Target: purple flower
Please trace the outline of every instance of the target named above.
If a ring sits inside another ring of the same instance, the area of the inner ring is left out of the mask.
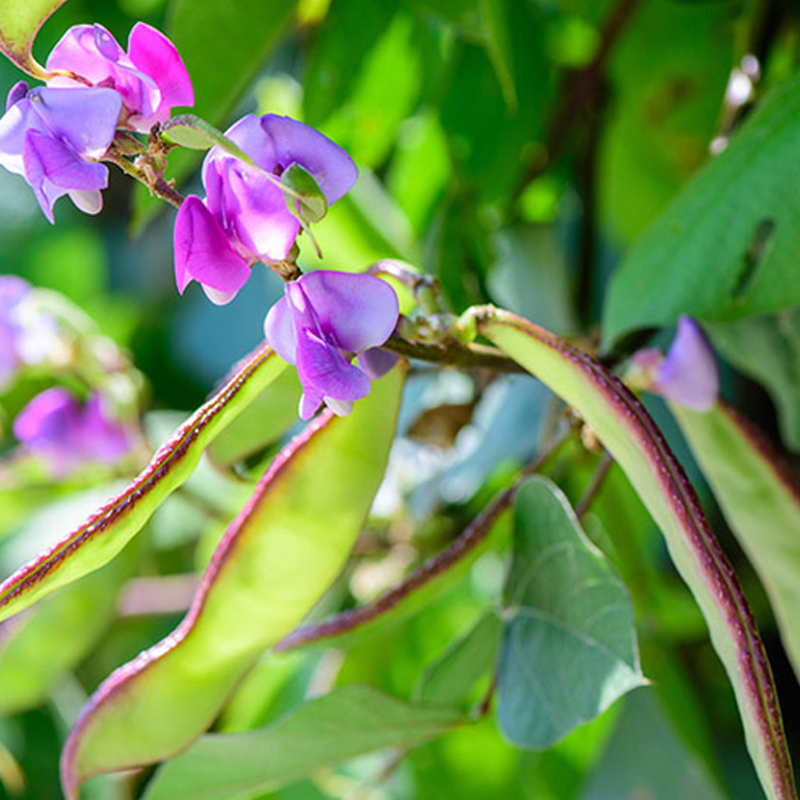
[[[280,357],[297,368],[303,391],[300,407],[300,417],[305,420],[310,419],[323,402],[339,415],[349,414],[353,402],[367,395],[371,387],[369,375],[350,362],[354,354],[384,344],[394,329],[398,316],[398,301],[394,290],[384,281],[369,275],[317,270],[285,285],[285,296],[271,308],[265,320],[265,333],[267,341]]]
[[[665,358],[657,348],[644,349],[636,353],[632,359],[627,378],[630,384],[656,393],[678,404],[697,411],[709,411],[717,402],[720,387],[718,370],[712,347],[699,325],[689,317],[684,315],[679,318],[676,336]]]
[[[67,71],[79,76],[91,85],[111,88],[121,95],[124,108],[122,124],[134,130],[146,132],[155,124],[167,120],[174,106],[191,106],[194,102],[193,88],[186,67],[172,42],[157,29],[140,22],[132,28],[128,41],[128,52],[124,51],[110,33],[101,25],[80,25],[70,28],[52,50],[46,64],[47,71]],[[80,86],[86,84],[63,74],[48,80],[50,86]]]
[[[8,96],[6,112],[0,120],[0,164],[13,173],[21,175],[31,186],[43,212],[50,222],[54,221],[52,208],[57,199],[67,193],[79,209],[90,214],[98,213],[102,207],[101,190],[107,187],[108,171],[106,166],[94,162],[106,152],[114,136],[121,108],[120,95],[109,89],[82,88],[72,89],[42,87],[28,91],[26,83],[20,82],[13,87]]]
[[[181,294],[192,279],[198,281],[212,301],[220,304],[229,302],[249,277],[251,265],[257,261],[278,262],[287,259],[300,229],[300,222],[288,209],[284,192],[275,182],[293,163],[302,166],[314,177],[329,205],[341,198],[355,183],[358,171],[346,152],[316,130],[289,118],[269,114],[261,117],[249,115],[235,123],[226,133],[257,165],[249,165],[218,147],[211,148],[204,161],[202,178],[207,194],[205,201],[194,195],[188,196],[177,215],[174,237],[176,283]]]
[[[14,435],[28,451],[46,461],[54,477],[64,477],[87,463],[114,464],[133,447],[134,434],[131,428],[113,419],[110,415],[103,397],[96,393],[91,395],[85,405],[81,405],[73,395],[63,388],[54,387],[34,397],[15,419],[13,426]]]

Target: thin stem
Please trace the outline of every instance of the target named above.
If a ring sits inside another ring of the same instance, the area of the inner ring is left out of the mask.
[[[313,623],[297,629],[275,645],[275,652],[286,652],[321,641],[338,637],[382,617],[431,581],[458,565],[486,539],[498,517],[511,505],[517,491],[526,477],[541,470],[566,442],[572,433],[571,428],[567,428],[552,440],[522,472],[518,480],[511,486],[499,493],[494,499],[451,545],[427,561],[396,586],[369,604],[334,615],[317,623]]]
[[[381,347],[396,354],[423,361],[466,368],[475,367],[483,367],[506,373],[528,373],[524,368],[495,348],[482,345],[466,344],[455,340],[439,343],[428,343],[412,342],[395,334]]]
[[[103,160],[113,163],[128,175],[146,186],[155,195],[165,200],[176,208],[180,208],[184,197],[160,176],[152,178],[144,171],[131,162],[112,145]]]
[[[606,451],[603,455],[587,488],[575,508],[575,514],[580,521],[585,515],[602,487],[604,481],[610,470],[611,466],[615,463],[613,457]]]

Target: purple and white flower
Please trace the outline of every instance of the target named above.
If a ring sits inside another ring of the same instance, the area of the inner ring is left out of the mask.
[[[284,192],[276,182],[283,172],[294,164],[300,165],[314,177],[329,205],[337,201],[355,184],[358,172],[352,160],[345,151],[318,131],[290,118],[270,114],[260,117],[248,114],[224,133],[251,158],[256,166],[248,164],[218,147],[211,148],[204,161],[201,177],[207,193],[204,200],[194,195],[187,197],[177,215],[174,237],[176,283],[181,294],[192,280],[198,280],[213,303],[228,303],[248,279],[251,267],[256,261],[279,262],[287,258],[300,231],[300,222],[288,209]]]
[[[55,75],[47,82],[51,86],[94,86],[111,88],[120,94],[123,105],[121,126],[146,133],[154,124],[168,120],[173,107],[194,105],[193,87],[184,63],[172,42],[157,29],[140,22],[133,27],[129,36],[127,53],[117,42],[107,29],[98,24],[74,26],[67,31],[51,52],[46,63],[47,70],[69,72],[80,77],[82,81],[67,75]]]
[[[712,347],[699,325],[689,317],[684,315],[679,318],[676,336],[666,356],[656,348],[645,349],[636,353],[631,360],[627,377],[631,384],[656,393],[677,404],[696,411],[708,411],[716,404],[720,389],[719,372]]]
[[[109,169],[96,161],[104,155],[114,137],[122,104],[119,93],[107,88],[77,88],[73,89],[40,87],[29,91],[25,82],[18,82],[8,95],[6,112],[0,120],[0,164],[11,172],[23,176],[30,185],[46,217],[53,223],[53,205],[61,196],[68,194],[76,206],[85,213],[96,214],[102,209],[101,190],[107,187]]]
[[[391,358],[383,362],[377,371],[368,368],[369,373],[350,363],[354,355],[379,346],[388,339],[395,327],[398,317],[398,300],[393,288],[380,279],[369,275],[317,270],[285,285],[285,296],[270,309],[265,321],[265,333],[268,344],[286,361],[296,366],[303,391],[300,407],[300,417],[305,420],[310,419],[323,402],[338,415],[349,414],[353,402],[367,395],[371,387],[370,378],[389,368],[393,362]]]
[[[63,478],[86,464],[114,464],[133,448],[135,441],[134,429],[112,418],[103,395],[94,392],[83,405],[68,391],[60,387],[54,387],[34,397],[15,419],[13,426],[14,435],[28,452],[44,460],[55,478]]]

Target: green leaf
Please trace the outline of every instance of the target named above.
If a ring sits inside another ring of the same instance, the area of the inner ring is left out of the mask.
[[[228,137],[204,120],[194,115],[184,114],[172,118],[161,125],[161,135],[168,141],[189,149],[202,150],[207,150],[215,146],[219,147],[232,155],[248,164],[253,165],[252,159]]]
[[[43,80],[47,77],[47,73],[32,56],[32,47],[36,36],[43,23],[67,0],[0,0],[0,51],[21,69],[33,76]]]
[[[722,154],[714,158],[685,188],[665,213],[639,239],[612,280],[604,315],[604,334],[606,346],[631,329],[675,323],[681,313],[706,321],[726,321],[784,309],[800,302],[800,273],[797,269],[796,254],[800,248],[800,198],[795,188],[800,180],[800,75],[770,94],[745,123]]]
[[[723,800],[725,795],[703,764],[675,732],[651,689],[634,692],[625,702],[625,707],[601,760],[588,777],[584,791],[579,796],[581,800],[607,800],[611,798],[645,798],[652,800]]]
[[[402,702],[367,686],[349,685],[302,705],[293,712],[267,728],[243,734],[206,736],[186,752],[165,765],[156,775],[145,796],[146,800],[225,800],[251,796],[269,791],[318,770],[379,749],[412,745],[433,738],[466,721],[458,711],[444,707],[429,707]]]
[[[729,525],[760,578],[767,592],[787,651],[796,673],[800,679],[800,493],[796,482],[788,473],[768,441],[743,418],[726,406],[719,404],[707,413],[695,412],[673,405],[671,409],[678,420],[695,457],[711,487]]]
[[[223,125],[264,64],[266,58],[283,36],[297,5],[297,0],[271,0],[268,4],[258,0],[232,0],[222,3],[215,0],[178,0],[172,4],[167,26],[167,31],[180,53],[192,78],[196,99],[193,111],[199,116],[216,124]]]
[[[639,401],[610,373],[584,353],[542,329],[507,312],[487,308],[479,311],[479,330],[564,399],[581,414],[628,477],[664,535],[672,560],[697,600],[707,622],[713,644],[731,680],[744,726],[749,752],[769,800],[787,800],[797,797],[774,685],[764,648],[742,589],[703,514],[695,492],[661,434]]]
[[[514,73],[513,52],[509,30],[509,13],[506,0],[479,0],[487,52],[491,61],[498,79],[507,108],[512,113],[516,112],[518,104]]]
[[[415,699],[420,702],[441,705],[456,705],[467,697],[476,682],[491,669],[495,661],[499,645],[502,628],[501,619],[495,611],[490,611],[483,615],[468,633],[449,647],[440,658],[425,671],[415,692]]]
[[[269,348],[263,347],[243,362],[218,392],[192,415],[159,450],[148,465],[123,492],[113,498],[82,524],[68,533],[56,544],[0,584],[0,620],[10,617],[51,592],[99,568],[115,557],[139,531],[162,502],[191,475],[198,463],[205,447],[273,380],[287,367]]]
[[[121,557],[102,569],[76,583],[12,620],[7,620],[0,629],[0,715],[12,714],[32,708],[42,703],[63,677],[84,658],[100,639],[116,615],[115,597],[122,583],[132,573],[130,559]]]
[[[593,719],[624,694],[644,683],[639,661],[632,604],[625,585],[601,553],[589,542],[562,492],[546,478],[533,478],[519,489],[515,502],[514,558],[506,589],[507,614],[500,663],[498,721],[505,736],[517,745],[539,749],[553,745],[580,724]]]
[[[368,513],[385,469],[393,436],[405,370],[397,368],[373,385],[370,395],[356,404],[351,415],[339,418],[327,412],[314,421],[280,453],[258,485],[252,499],[227,530],[212,559],[189,612],[176,631],[112,675],[93,695],[65,745],[62,772],[66,797],[76,798],[79,784],[93,775],[159,761],[182,750],[210,725],[236,684],[263,651],[287,634],[308,613],[340,571]]]
[[[775,315],[760,316],[731,323],[708,325],[707,330],[715,346],[726,360],[742,372],[762,384],[769,393],[777,409],[782,436],[789,447],[800,450],[800,308],[794,308]]]
[[[281,174],[281,184],[289,191],[285,192],[287,204],[292,212],[298,214],[301,220],[306,223],[315,223],[323,219],[327,211],[327,202],[325,196],[311,173],[299,164],[294,163]]]

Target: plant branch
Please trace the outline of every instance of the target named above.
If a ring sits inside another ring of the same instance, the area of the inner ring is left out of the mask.
[[[488,368],[499,372],[528,374],[526,370],[499,350],[488,346],[462,343],[456,340],[450,340],[440,343],[429,343],[413,342],[395,334],[381,347],[402,356],[428,362],[465,368]]]
[[[575,511],[576,517],[580,520],[584,517],[600,490],[610,470],[611,466],[615,463],[613,457],[606,451],[605,451],[593,475],[589,485],[575,507]]]

